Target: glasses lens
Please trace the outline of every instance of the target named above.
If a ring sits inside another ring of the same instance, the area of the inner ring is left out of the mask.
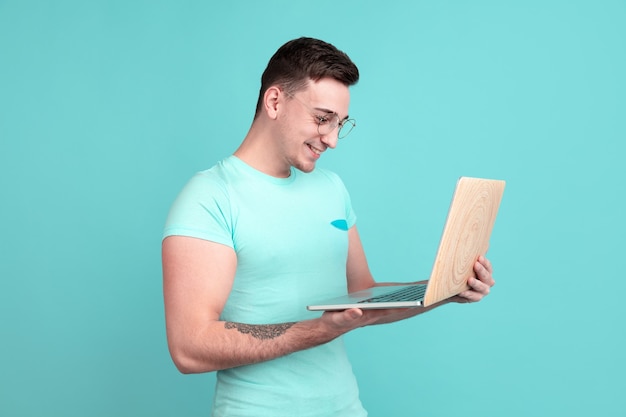
[[[354,120],[353,119],[349,119],[344,121],[342,126],[339,127],[338,138],[341,139],[346,137],[352,130],[355,126],[356,125]]]
[[[318,131],[320,135],[327,135],[329,134],[338,126],[339,122],[338,116],[334,115],[333,115],[323,121],[323,122],[319,121],[318,124]]]

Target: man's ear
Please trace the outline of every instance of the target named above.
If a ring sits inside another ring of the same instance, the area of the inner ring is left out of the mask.
[[[272,86],[267,89],[264,95],[263,102],[263,107],[267,114],[269,118],[274,120],[278,117],[278,113],[281,102],[283,95],[281,90],[276,86]]]

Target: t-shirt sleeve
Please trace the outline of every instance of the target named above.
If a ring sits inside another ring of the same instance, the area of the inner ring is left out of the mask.
[[[232,216],[227,188],[221,179],[216,175],[206,171],[197,174],[185,185],[173,203],[167,218],[162,238],[175,235],[192,237],[211,241],[233,247]]]

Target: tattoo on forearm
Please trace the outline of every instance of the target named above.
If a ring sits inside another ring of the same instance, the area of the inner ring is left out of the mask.
[[[225,329],[235,329],[244,334],[248,334],[255,338],[263,340],[269,339],[273,339],[282,335],[291,327],[296,323],[294,322],[269,325],[253,325],[231,322],[225,322]]]

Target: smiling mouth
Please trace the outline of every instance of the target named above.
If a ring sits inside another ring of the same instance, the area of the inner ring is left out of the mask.
[[[323,151],[323,150],[318,149],[309,144],[307,144],[307,145],[312,152],[318,156],[320,156]]]

